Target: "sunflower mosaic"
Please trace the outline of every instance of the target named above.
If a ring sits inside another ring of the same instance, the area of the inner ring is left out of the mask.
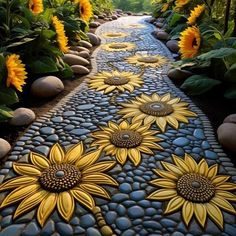
[[[102,36],[106,38],[120,38],[127,37],[129,34],[122,32],[106,32],[108,33],[104,33]]]
[[[124,108],[119,111],[119,114],[124,115],[123,118],[128,118],[132,117],[132,122],[134,123],[138,121],[143,120],[145,125],[150,125],[154,123],[160,128],[163,133],[165,131],[168,124],[174,128],[178,130],[179,122],[189,123],[187,117],[196,117],[197,115],[193,112],[188,109],[188,103],[184,102],[179,98],[172,98],[170,93],[165,94],[161,96],[155,93],[150,96],[143,94],[130,102],[131,103],[123,103],[121,104]]]
[[[189,155],[186,153],[184,159],[174,155],[172,155],[174,164],[166,162],[161,162],[165,170],[160,170],[158,169],[154,170],[157,175],[161,177],[150,182],[156,187],[160,188],[149,195],[147,199],[162,201],[170,200],[169,201],[165,210],[165,214],[167,214],[175,212],[182,208],[182,216],[185,223],[188,226],[194,215],[200,225],[204,228],[208,216],[223,230],[224,221],[221,209],[230,213],[236,214],[236,212],[230,201],[236,201],[236,195],[228,191],[236,190],[236,184],[228,182],[227,181],[231,176],[217,175],[219,166],[216,164],[209,167],[204,158],[197,164],[195,160]]]
[[[139,165],[141,161],[141,153],[144,153],[152,155],[154,152],[150,149],[164,150],[161,146],[156,143],[162,140],[154,135],[158,133],[158,131],[149,130],[149,126],[143,126],[141,121],[136,123],[130,124],[126,121],[124,121],[119,124],[114,123],[110,121],[108,123],[108,127],[101,127],[101,131],[97,131],[92,134],[92,137],[96,139],[92,144],[92,146],[98,146],[98,148],[104,150],[107,155],[111,155],[115,156],[117,161],[122,165],[124,165],[128,157],[132,163],[133,162],[135,166]]]
[[[14,217],[15,218],[34,208],[39,205],[37,212],[37,220],[42,227],[56,207],[63,220],[69,221],[74,213],[76,201],[87,208],[92,211],[96,205],[92,195],[108,199],[110,198],[108,193],[100,184],[104,185],[118,186],[117,182],[111,177],[103,173],[112,168],[116,163],[115,161],[97,162],[100,156],[101,150],[92,151],[88,153],[84,153],[84,147],[82,142],[73,146],[65,153],[60,144],[55,144],[50,150],[49,155],[49,159],[39,154],[31,152],[29,158],[32,164],[24,163],[14,163],[13,168],[16,173],[20,175],[3,183],[0,187],[0,191],[5,191],[11,189],[15,189],[6,196],[1,204],[1,208],[20,202],[15,212]]]
[[[146,28],[146,26],[142,24],[130,24],[124,27],[125,28]]]
[[[140,75],[135,74],[132,72],[121,72],[117,71],[107,72],[103,72],[99,73],[93,77],[91,77],[89,82],[90,86],[90,88],[95,89],[98,91],[104,91],[105,94],[109,93],[115,90],[117,90],[123,92],[127,89],[130,93],[131,92],[136,88],[134,87],[140,87],[143,83],[142,79],[141,79]]]
[[[129,57],[126,60],[128,63],[133,64],[140,66],[156,68],[161,67],[167,63],[168,61],[168,59],[160,55],[156,55],[140,54],[136,54],[136,55]]]
[[[135,48],[135,44],[126,42],[122,42],[118,43],[116,42],[112,42],[114,43],[109,43],[102,45],[102,48],[107,51],[129,51]]]

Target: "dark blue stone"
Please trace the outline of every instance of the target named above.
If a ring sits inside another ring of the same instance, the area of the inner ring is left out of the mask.
[[[235,236],[236,234],[236,228],[229,224],[225,224],[225,231],[228,235],[233,236]]]
[[[72,129],[74,130],[70,131],[70,133],[75,135],[78,136],[84,135],[90,133],[90,130],[86,129]]]
[[[205,137],[204,133],[202,129],[195,129],[193,134],[194,136],[195,137],[199,139],[205,139]]]
[[[23,228],[25,227],[25,224],[13,224],[15,225],[11,225],[7,227],[1,231],[0,236],[20,236]]]
[[[53,117],[51,120],[56,123],[62,122],[63,120],[63,118],[61,117]]]
[[[131,200],[126,200],[128,201],[124,201],[122,204],[126,207],[130,207],[138,204],[136,202]]]
[[[115,211],[112,211],[108,212],[105,216],[105,217],[107,224],[109,224],[110,225],[114,223],[114,222],[117,217],[117,213]]]
[[[138,202],[139,205],[146,208],[151,206],[151,205],[150,201],[146,200],[142,200]]]
[[[184,149],[180,147],[177,147],[175,150],[175,154],[179,156],[183,156],[185,153]]]
[[[109,115],[111,116],[107,116],[101,119],[101,121],[108,121],[114,118],[112,117],[114,116]]]
[[[117,194],[113,196],[112,195],[112,200],[118,203],[122,202],[130,198],[129,197],[127,194],[119,193]]]
[[[4,228],[8,226],[12,223],[12,215],[8,215],[8,216],[2,218],[1,222],[1,226]]]
[[[135,191],[130,194],[130,198],[135,201],[139,201],[145,199],[145,195],[146,195],[145,191],[141,190],[137,190],[139,191]]]
[[[78,226],[76,226],[74,230],[74,234],[81,234],[85,232],[85,231],[82,227]]]
[[[34,151],[39,152],[46,156],[47,155],[49,151],[49,147],[47,146],[39,146],[35,148]]]
[[[210,159],[217,159],[217,156],[215,152],[208,150],[207,150],[204,152],[205,156],[206,157]]]
[[[129,217],[134,218],[132,219],[143,217],[145,213],[143,209],[144,208],[142,208],[138,206],[132,206],[134,207],[130,207],[128,210],[128,213]]]
[[[55,230],[55,225],[54,221],[50,220],[46,223],[46,224],[42,230],[41,235],[44,236],[48,236],[52,235],[52,234]]]
[[[195,148],[194,147],[192,151],[197,154],[199,154],[203,151],[201,150],[203,149],[196,147]]]
[[[78,217],[75,217],[69,222],[73,225],[79,225],[80,221]]]
[[[75,112],[73,111],[67,111],[63,113],[64,114],[62,115],[67,117],[75,115]]]
[[[30,222],[32,223],[28,224],[24,231],[22,232],[22,236],[36,236],[40,233],[40,229],[39,228],[35,222]]]
[[[80,218],[80,226],[84,228],[88,228],[93,226],[95,224],[95,220],[93,216],[94,215],[88,214],[84,215]]]
[[[181,147],[187,146],[190,142],[187,138],[181,137],[177,138],[173,141],[173,144]]]
[[[44,127],[40,129],[40,131],[43,135],[44,134],[50,135],[55,133],[55,129],[48,127]]]
[[[46,138],[46,141],[57,142],[59,139],[58,135],[54,134],[49,136]]]
[[[126,208],[122,205],[118,205],[118,206],[116,210],[119,215],[120,216],[124,216],[126,212]]]
[[[209,141],[203,141],[201,145],[203,149],[209,149],[210,147],[209,143],[207,142]]]
[[[136,234],[134,230],[129,229],[129,230],[124,231],[121,235],[122,236],[135,236]]]
[[[116,223],[117,227],[121,230],[125,230],[131,227],[131,223],[129,219],[125,217],[120,217],[116,219]]]
[[[132,190],[131,185],[127,183],[122,183],[119,187],[121,193],[130,193]]]
[[[13,207],[8,207],[4,209],[1,211],[1,214],[3,217],[9,215],[14,212],[15,208]]]
[[[94,108],[96,106],[93,104],[87,104],[83,105],[77,106],[77,109],[80,110],[86,110]]]
[[[168,219],[163,219],[159,222],[165,227],[175,227],[177,224],[175,221]]]
[[[86,232],[86,235],[89,236],[101,236],[100,232],[96,229],[94,228],[88,228]]]
[[[151,216],[155,215],[156,213],[157,215],[157,211],[153,208],[147,208],[146,211],[146,215]]]
[[[73,235],[73,231],[72,227],[68,224],[60,222],[56,224],[57,231],[62,235],[65,236],[71,236]]]
[[[162,228],[161,224],[155,221],[145,221],[143,224],[144,227],[147,228],[158,229],[162,229]]]

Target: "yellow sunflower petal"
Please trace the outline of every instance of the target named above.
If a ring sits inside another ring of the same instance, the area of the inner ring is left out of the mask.
[[[115,161],[107,161],[105,162],[101,162],[97,163],[85,168],[84,169],[82,173],[85,174],[87,174],[97,172],[103,172],[111,169],[116,163]]]
[[[198,203],[194,203],[194,213],[198,222],[199,222],[202,227],[204,227],[206,219],[207,213],[205,204]]]
[[[212,166],[211,166],[208,171],[207,177],[211,179],[214,178],[215,178],[216,174],[217,176],[218,169],[218,165],[216,164]]]
[[[128,129],[129,127],[129,123],[126,121],[122,121],[119,126],[122,130]]]
[[[216,189],[221,190],[236,190],[236,184],[232,183],[230,183],[226,182],[228,183],[223,183],[217,186]]]
[[[172,157],[175,163],[183,172],[184,173],[188,173],[190,170],[188,166],[183,159],[173,154]]]
[[[106,190],[98,185],[89,183],[82,183],[78,186],[82,189],[86,192],[87,192],[92,195],[99,196],[105,198],[110,199],[110,197]]]
[[[165,178],[177,181],[178,179],[178,175],[175,174],[170,172],[158,169],[155,169],[154,172],[158,175],[164,178]]]
[[[56,205],[57,201],[58,195],[57,193],[51,193],[46,197],[45,197],[43,201],[41,203],[38,209],[37,214],[37,219],[42,228],[43,226],[50,215],[54,209]]]
[[[49,155],[50,162],[53,164],[61,164],[64,160],[64,155],[65,155],[63,150],[59,144],[57,143],[55,144],[54,144],[50,150]]]
[[[185,162],[193,172],[196,172],[198,169],[197,163],[196,162],[190,155],[186,153],[185,156]]]
[[[165,94],[164,96],[162,96],[160,101],[165,102],[169,101],[170,99],[170,93]]]
[[[60,193],[59,192],[57,203],[57,207],[60,214],[66,221],[69,221],[74,211],[75,205],[74,201],[74,197],[71,194],[71,193],[65,191]]]
[[[173,128],[178,129],[179,125],[179,122],[172,116],[170,115],[166,117],[167,122],[173,127]]]
[[[36,167],[32,165],[24,163],[13,163],[13,168],[15,172],[21,175],[37,176],[37,177],[41,176],[41,170]]]
[[[212,183],[217,186],[221,185],[222,184],[227,181],[230,177],[230,176],[219,175],[217,176],[213,179],[212,178]]]
[[[49,193],[50,192],[48,192],[44,190],[39,190],[30,196],[24,199],[19,205],[16,210],[13,218],[15,218],[33,208],[41,202]]]
[[[198,164],[198,173],[204,176],[208,177],[208,172],[209,170],[208,165],[205,159],[202,159]]]
[[[188,226],[191,219],[193,215],[194,211],[194,206],[192,202],[186,201],[185,202],[183,205],[182,212],[183,219],[186,225]]]
[[[131,161],[133,162],[135,166],[139,165],[139,164],[141,161],[141,156],[140,151],[136,150],[138,149],[132,148],[130,149],[128,149],[128,155]]]
[[[184,203],[185,201],[182,197],[178,196],[176,196],[170,200],[168,204],[164,213],[167,214],[171,213],[178,210]]]
[[[95,207],[95,203],[91,195],[80,188],[77,187],[71,190],[70,191],[70,192],[73,196],[78,202],[86,207],[91,210]]]
[[[116,158],[118,162],[122,165],[124,165],[127,159],[128,153],[128,152],[127,148],[118,148],[116,154]]]
[[[232,193],[226,191],[220,190],[216,190],[216,192],[215,196],[219,196],[226,199],[231,201],[235,201],[236,203],[236,195]]]
[[[66,153],[64,161],[64,163],[72,164],[76,162],[80,158],[84,151],[84,146],[82,142],[81,142],[77,144],[72,146]]]
[[[37,182],[38,178],[34,177],[26,176],[19,176],[21,177],[17,177],[13,179],[11,179],[7,181],[2,184],[1,183],[0,190],[1,191],[7,190],[9,189],[18,187],[23,186],[29,185]]]
[[[148,199],[159,200],[157,201],[163,200],[167,200],[172,198],[176,196],[177,196],[177,194],[176,190],[172,189],[160,189],[158,190],[157,190],[150,194],[147,198]]]
[[[159,117],[157,118],[156,119],[156,123],[159,128],[160,128],[162,132],[165,132],[166,127],[167,123],[166,118],[164,117]]]
[[[100,184],[113,185],[117,186],[118,184],[113,178],[103,173],[95,173],[91,174],[85,175],[82,177],[82,182],[85,183],[91,183]]]
[[[205,204],[207,211],[207,212],[211,219],[222,229],[223,229],[223,224],[224,224],[223,220],[223,216],[221,211],[215,204],[211,203],[207,203]]]
[[[176,184],[173,180],[161,178],[159,179],[157,179],[150,181],[150,183],[156,186],[162,187],[165,188],[176,188]]]
[[[97,161],[100,155],[102,150],[101,149],[97,149],[99,150],[88,152],[90,153],[87,153],[80,158],[75,164],[79,169],[82,169],[86,167],[90,166],[95,162]]]
[[[162,164],[165,169],[173,173],[178,176],[182,176],[183,174],[182,170],[180,170],[180,168],[170,163],[161,161]]]
[[[43,170],[49,167],[50,165],[50,164],[49,160],[45,158],[45,157],[41,155],[36,153],[30,152],[30,154],[29,154],[31,162],[35,165],[41,170]]]
[[[218,195],[216,196],[212,199],[211,198],[211,202],[212,202],[219,207],[225,210],[234,214],[236,214],[236,212],[232,205],[228,202],[225,198]]]

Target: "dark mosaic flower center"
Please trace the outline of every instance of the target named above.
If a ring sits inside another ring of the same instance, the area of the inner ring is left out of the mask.
[[[84,7],[82,7],[84,6],[80,7],[80,11],[83,15],[84,11]]]
[[[123,148],[134,148],[140,145],[141,144],[143,139],[141,135],[137,132],[130,130],[120,130],[122,131],[117,131],[112,134],[111,137],[111,143],[115,145],[116,147]]]
[[[122,49],[127,48],[127,45],[125,44],[118,43],[114,44],[111,44],[109,47],[113,49]]]
[[[104,82],[109,85],[117,85],[115,86],[127,84],[129,81],[129,79],[124,77],[114,76],[116,77],[110,77],[105,79]]]
[[[182,196],[186,200],[198,203],[204,203],[208,202],[214,197],[215,193],[215,188],[211,181],[205,177],[198,174],[192,173],[184,175],[178,180],[177,185],[177,191],[181,197]]]
[[[137,59],[138,62],[149,63],[156,63],[160,60],[158,58],[154,56],[149,56],[147,57],[143,56],[145,57],[141,57]]]
[[[51,166],[47,169],[43,171],[41,177],[40,175],[39,181],[42,187],[43,188],[51,192],[62,192],[71,189],[76,186],[79,182],[81,178],[81,173],[76,166],[68,164],[57,164]]]
[[[118,37],[122,35],[119,33],[110,33],[106,35],[109,37]]]
[[[149,102],[142,104],[139,108],[142,112],[149,115],[161,117],[162,116],[166,116],[170,114],[174,111],[172,106],[164,102],[160,102],[156,101],[158,102]]]

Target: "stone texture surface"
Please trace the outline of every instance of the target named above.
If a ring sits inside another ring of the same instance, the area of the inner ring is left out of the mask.
[[[9,121],[9,124],[15,126],[22,126],[31,124],[34,121],[36,117],[34,112],[30,109],[26,108],[19,108],[14,111],[13,116]]]
[[[5,140],[1,138],[0,139],[0,159],[4,157],[8,154],[11,149],[11,145]]]
[[[74,65],[72,66],[71,67],[71,68],[75,74],[84,75],[89,74],[89,69],[83,66],[79,65]]]
[[[172,52],[177,53],[179,50],[178,41],[176,40],[170,40],[166,42],[166,45]]]
[[[71,54],[65,54],[62,58],[64,62],[71,66],[74,65],[82,65],[86,66],[90,64],[89,61],[80,56]]]

